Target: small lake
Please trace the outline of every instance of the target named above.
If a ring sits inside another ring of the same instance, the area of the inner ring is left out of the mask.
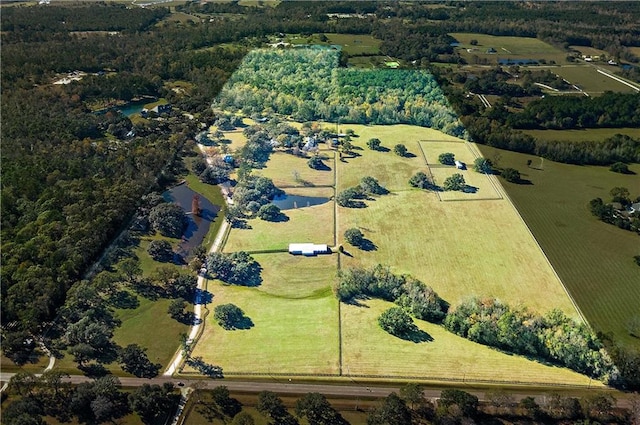
[[[192,249],[202,244],[204,238],[208,231],[211,224],[216,217],[221,208],[213,204],[203,196],[194,191],[185,183],[183,183],[163,193],[163,197],[170,202],[174,202],[184,209],[187,214],[188,223],[183,233],[182,240],[177,249],[178,254],[185,258],[187,257]],[[196,216],[191,213],[192,203],[194,195],[198,195],[201,212],[200,216]]]
[[[151,100],[147,99],[147,100],[135,102],[131,102],[125,105],[115,108],[119,111],[124,115],[128,117],[136,113],[140,113],[143,108],[145,104],[149,103]]]
[[[295,195],[286,195],[275,197],[272,202],[272,203],[282,210],[301,208],[306,207],[323,204],[329,201],[329,198],[325,197],[314,197]]]

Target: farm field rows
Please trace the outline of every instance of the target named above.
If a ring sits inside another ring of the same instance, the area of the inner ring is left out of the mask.
[[[591,95],[596,95],[601,94],[606,91],[625,92],[635,92],[632,88],[600,73],[592,65],[575,65],[571,66],[563,66],[554,69],[554,72],[571,83],[576,85],[586,92]]]
[[[232,229],[223,251],[283,249],[291,242],[327,243],[333,235],[333,225],[337,227],[338,244],[347,228],[357,226],[377,247],[365,252],[346,244],[345,253],[307,258],[292,256],[286,252],[252,255],[262,267],[262,283],[256,287],[240,287],[209,280],[208,290],[214,295],[210,310],[217,304],[232,302],[242,308],[255,325],[247,330],[226,331],[216,324],[211,314],[206,319],[206,327],[192,354],[222,367],[225,374],[306,374],[442,377],[457,379],[569,383],[586,386],[590,378],[562,368],[549,366],[518,356],[512,356],[456,336],[438,325],[417,321],[420,328],[430,336],[418,344],[393,337],[379,329],[376,317],[390,303],[378,300],[366,300],[363,307],[338,303],[332,290],[338,269],[353,266],[389,265],[394,273],[409,273],[431,286],[453,307],[472,296],[495,297],[513,305],[524,305],[540,314],[557,307],[572,317],[578,317],[573,305],[514,208],[507,199],[460,202],[441,202],[435,193],[412,189],[406,181],[416,172],[428,170],[420,145],[429,145],[426,156],[433,156],[438,149],[459,152],[461,158],[472,162],[474,153],[463,141],[431,129],[404,125],[380,126],[347,125],[358,136],[353,139],[355,156],[344,155],[343,161],[336,161],[337,191],[357,184],[364,175],[374,176],[392,192],[366,201],[367,208],[338,208],[336,223],[333,214],[335,202],[284,211],[290,221],[272,223],[250,218],[248,229]],[[372,151],[366,147],[366,140],[377,136],[386,149],[403,142],[412,155],[402,158],[390,151]],[[287,193],[311,195],[331,188],[286,188]],[[271,177],[277,180],[292,174],[289,166],[273,167]],[[276,153],[271,158],[279,164],[288,164],[281,157],[285,153]],[[494,186],[480,187],[479,194],[490,188],[495,195]],[[466,176],[476,172],[466,169]],[[495,178],[477,174],[483,179]]]
[[[493,63],[497,63],[497,59],[524,59],[554,61],[559,64],[566,64],[566,53],[536,38],[504,36],[493,36],[484,34],[472,33],[450,33],[461,45],[459,51],[462,56],[471,64],[471,58],[475,55],[489,60]],[[496,52],[491,54],[487,53],[488,48],[493,48]],[[472,45],[470,40],[477,40],[477,45]],[[466,49],[478,49],[470,52]]]
[[[629,337],[623,325],[633,314],[637,314],[640,303],[640,292],[638,288],[638,267],[634,264],[633,256],[638,254],[638,236],[633,233],[599,221],[588,211],[588,202],[595,197],[610,199],[609,191],[616,186],[629,188],[635,197],[640,187],[640,167],[636,164],[628,166],[636,175],[623,175],[610,172],[607,167],[585,166],[576,166],[544,161],[543,170],[527,168],[526,163],[531,158],[534,167],[539,168],[540,158],[479,145],[479,149],[488,158],[500,153],[500,166],[517,168],[532,185],[517,185],[504,182],[506,190],[567,288],[592,326],[597,330],[610,331],[621,341],[638,345],[638,340]]]
[[[611,137],[615,134],[621,134],[636,138],[640,138],[640,128],[603,128],[599,129],[589,129],[567,130],[521,130],[523,133],[531,135],[537,139],[551,141],[566,141],[570,142],[589,141],[600,141]]]

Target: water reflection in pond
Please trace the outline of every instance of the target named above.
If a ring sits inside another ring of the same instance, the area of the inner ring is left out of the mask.
[[[272,203],[282,210],[292,209],[306,207],[323,204],[329,201],[329,198],[325,197],[315,197],[296,195],[286,195],[275,197]]]
[[[188,223],[183,233],[182,240],[177,249],[177,253],[184,258],[187,257],[190,251],[201,244],[211,224],[217,215],[221,208],[213,204],[207,199],[193,190],[185,184],[181,184],[163,193],[163,196],[167,201],[176,203],[187,212],[187,217]],[[195,195],[199,196],[200,216],[192,214],[192,205]]]

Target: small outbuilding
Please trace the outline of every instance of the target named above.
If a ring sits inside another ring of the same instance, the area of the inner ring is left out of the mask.
[[[289,253],[294,255],[315,256],[319,254],[326,254],[330,253],[328,245],[324,244],[302,243],[290,243],[289,246]]]
[[[458,160],[455,160],[455,165],[457,169],[464,170],[466,169],[466,164]]]

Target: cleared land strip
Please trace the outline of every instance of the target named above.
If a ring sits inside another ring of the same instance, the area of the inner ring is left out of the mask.
[[[597,72],[623,84],[629,87],[630,87],[638,92],[640,92],[640,88],[620,78],[606,72],[599,69],[597,69]]]

